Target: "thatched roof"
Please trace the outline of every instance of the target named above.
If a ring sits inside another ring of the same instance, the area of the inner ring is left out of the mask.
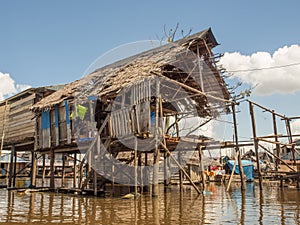
[[[157,77],[163,78],[168,82],[176,82],[186,91],[193,96],[194,101],[199,104],[206,105],[208,97],[211,104],[229,101],[230,95],[223,79],[220,74],[214,66],[214,64],[207,61],[212,60],[208,54],[211,48],[218,45],[210,29],[208,29],[186,38],[181,39],[173,43],[169,43],[159,47],[133,56],[98,69],[87,76],[68,84],[62,89],[43,99],[32,107],[33,111],[47,110],[66,99],[79,98],[85,98],[89,96],[106,97],[118,92],[124,88],[138,82],[143,79],[151,79]],[[192,73],[199,74],[199,68],[195,66],[195,61],[196,57],[195,53],[200,53],[200,55],[205,55],[202,71],[203,75],[203,86],[199,86],[199,75],[195,76],[191,76]]]

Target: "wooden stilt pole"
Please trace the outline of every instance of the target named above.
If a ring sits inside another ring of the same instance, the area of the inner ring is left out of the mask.
[[[74,158],[73,173],[73,187],[76,188],[77,173],[77,153],[74,153]]]
[[[55,155],[54,150],[52,147],[50,151],[51,151],[50,169],[50,188],[53,189],[55,188],[55,173],[54,175],[55,169],[54,165],[55,161]]]
[[[201,187],[203,192],[205,189],[206,181],[204,168],[203,159],[203,152],[202,150],[203,146],[201,144],[198,148],[199,162],[199,169],[201,180]]]
[[[262,178],[259,159],[258,152],[259,145],[258,147],[258,141],[256,133],[256,127],[254,111],[252,102],[249,101],[249,105],[251,120],[252,124],[253,138],[254,142],[255,150],[257,165],[257,169],[259,181],[259,187],[261,191],[262,189]]]
[[[97,196],[97,191],[98,193],[97,188],[97,173],[93,168],[93,188],[94,196]]]
[[[138,193],[138,173],[137,168],[138,170],[137,154],[137,140],[138,139],[134,138],[134,193],[136,197]]]
[[[62,155],[62,168],[61,183],[61,187],[64,187],[65,175],[65,161],[66,155],[64,152]]]
[[[168,163],[167,158],[168,160],[167,154],[165,151],[164,156],[164,183],[165,189],[169,184],[169,176]]]
[[[160,92],[159,87],[160,89],[160,84],[158,80],[156,83],[156,104],[155,123],[155,148],[153,156],[154,157],[153,168],[153,182],[152,195],[153,197],[157,197],[159,194],[159,178],[158,180],[159,172],[159,151],[160,153],[159,146],[159,106]]]
[[[230,177],[226,190],[227,191],[229,191],[231,184],[234,173],[238,159],[238,155],[241,153],[239,151],[237,152],[236,153],[234,164]]]
[[[276,114],[275,115],[274,110],[272,110],[272,114],[273,126],[274,136],[276,144],[276,168],[277,172],[279,168],[279,163],[280,165],[278,158],[280,158],[280,144],[278,144],[278,134],[277,129]]]
[[[290,119],[288,118],[285,119],[287,133],[289,142],[289,144],[292,144],[293,142],[292,133],[290,123]],[[292,145],[292,150],[291,148],[293,163],[294,161],[294,165],[296,165],[295,149],[294,145]]]
[[[33,151],[32,149],[31,154],[31,158],[32,156],[31,162],[32,160],[31,175],[30,186],[33,187],[37,186],[36,185],[36,181],[37,165],[37,157],[34,149]]]
[[[191,184],[198,193],[199,194],[201,194],[201,192],[195,184],[190,177],[186,172],[185,170],[176,159],[172,155],[167,147],[162,143],[161,144],[161,145],[166,152],[168,153],[171,158],[177,165],[186,177],[190,182]]]
[[[184,190],[183,189],[183,173],[181,169],[179,169],[179,179],[180,191]],[[178,162],[181,166],[181,153],[179,149],[177,153],[178,155]]]
[[[14,154],[14,165],[13,163],[14,167],[13,172],[14,170],[13,175],[13,187],[16,187],[16,182],[17,168],[17,152],[15,149]]]
[[[13,172],[14,166],[14,161],[15,149],[14,145],[12,145],[11,150],[11,155],[9,167],[9,174],[8,187],[12,187],[13,181],[12,183],[13,176],[14,170]]]
[[[239,146],[238,136],[237,121],[236,116],[235,103],[232,103],[232,107],[233,121],[234,125],[235,143],[236,146],[235,151],[240,153],[238,155],[237,153],[238,159],[238,165],[240,173],[241,185],[241,190],[245,190],[246,186],[244,176],[244,172],[241,157]]]
[[[45,154],[43,154],[43,158],[42,169],[42,187],[44,187],[45,181],[46,166],[45,163],[46,165],[46,159]]]

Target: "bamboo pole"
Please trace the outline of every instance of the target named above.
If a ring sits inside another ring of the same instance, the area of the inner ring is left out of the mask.
[[[77,172],[77,168],[76,164],[77,160],[77,153],[74,154],[74,158],[73,173],[73,187],[76,188],[76,184]]]
[[[64,187],[65,175],[65,157],[66,157],[65,153],[62,153],[62,170],[61,183],[61,187]]]
[[[53,189],[55,188],[55,183],[54,170],[55,170],[54,166],[55,160],[55,155],[54,150],[52,147],[50,151],[51,151],[50,169],[50,188]]]
[[[256,128],[255,117],[254,113],[253,106],[252,102],[249,101],[249,107],[251,119],[252,125],[252,129],[254,142],[256,158],[257,164],[257,168],[259,180],[259,187],[261,191],[262,189],[262,177],[260,167],[258,152],[258,141],[256,133]]]
[[[13,170],[14,167],[13,166],[14,160],[15,148],[13,144],[11,147],[11,155],[9,167],[9,174],[8,187],[12,187]]]
[[[205,185],[206,181],[204,168],[203,159],[203,153],[202,149],[203,147],[201,144],[198,149],[199,161],[199,167],[201,179],[201,183],[202,191],[206,190],[205,189],[206,183]]]
[[[42,167],[43,165],[42,172],[42,187],[44,187],[45,180],[46,166],[45,164],[46,162],[45,154],[43,154],[43,160]]]
[[[138,170],[137,154],[137,140],[138,139],[134,138],[134,191],[135,197],[137,197],[138,191],[138,173],[137,168]]]
[[[285,146],[293,146],[294,144],[293,143],[289,144],[284,144],[280,142],[277,142],[265,139],[258,137],[254,138],[258,141],[269,142],[267,143],[277,144]]]
[[[232,104],[232,110],[234,126],[235,141],[236,145],[235,150],[237,152],[239,152],[238,157],[238,165],[240,173],[241,185],[241,189],[244,190],[245,190],[246,186],[244,178],[244,172],[241,157],[239,146],[238,135],[237,122],[236,115],[235,104]]]
[[[17,168],[17,152],[15,149],[14,154],[14,167],[13,172],[14,170],[13,175],[13,187],[16,187],[16,182],[17,170],[16,172]]]
[[[97,196],[97,173],[93,168],[93,188],[94,196]]]
[[[277,159],[277,160],[281,162],[285,165],[290,169],[294,171],[295,172],[297,171],[291,167],[281,159],[274,154],[262,145],[259,144],[260,147],[262,148]]]
[[[37,159],[36,154],[34,148],[31,152],[32,161],[31,170],[31,175],[30,173],[31,177],[30,186],[33,187],[37,186],[36,185],[36,180],[37,164]]]
[[[278,142],[277,124],[276,119],[276,115],[274,113],[274,109],[272,112],[273,127],[274,135],[274,139],[276,143],[277,141]],[[278,172],[279,159],[278,159],[280,156],[280,145],[277,143],[276,146],[276,169]]]
[[[228,192],[230,188],[232,180],[236,166],[236,161],[237,163],[238,156],[240,153],[238,150],[236,153],[234,164],[230,177],[226,190]]]
[[[156,84],[156,103],[155,110],[156,108],[155,117],[155,148],[153,156],[154,157],[153,166],[153,182],[152,195],[153,197],[157,197],[159,193],[159,177],[158,179],[159,173],[159,151],[160,153],[159,146],[159,107],[160,89],[159,91],[160,85],[160,83],[157,79]]]
[[[191,91],[195,93],[197,93],[208,98],[214,99],[217,100],[224,102],[227,102],[232,103],[232,101],[230,100],[226,100],[228,99],[221,98],[211,95],[207,93],[205,93],[199,90],[189,86],[177,81],[167,77],[163,76],[162,74],[156,73],[152,71],[150,72],[155,75],[160,77],[165,80],[178,85],[187,90]]]
[[[198,193],[199,194],[201,194],[201,192],[192,180],[185,170],[180,164],[174,157],[166,146],[161,142],[161,145],[164,149],[169,155],[171,158],[177,165],[187,178],[190,182],[191,184]]]
[[[278,113],[275,112],[275,111],[262,106],[257,103],[253,102],[249,100],[247,100],[249,103],[250,104],[253,106],[254,105],[266,111],[274,114],[279,117],[283,119],[286,119],[287,117]]]
[[[289,142],[291,145],[293,142],[292,133],[290,123],[290,119],[286,118],[288,119],[285,120],[287,133]],[[294,163],[295,166],[296,164],[295,149],[293,144],[292,146],[292,155]]]

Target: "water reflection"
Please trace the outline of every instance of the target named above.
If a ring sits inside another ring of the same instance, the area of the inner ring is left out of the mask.
[[[39,192],[31,193],[8,191],[4,189],[0,189],[0,224],[42,224],[148,224],[224,224],[300,224],[300,192],[296,190],[292,190],[288,189],[282,190],[277,187],[271,187],[265,186],[262,192],[253,184],[248,185],[246,191],[241,193],[239,186],[233,186],[231,192],[226,192],[225,187],[221,185],[212,184],[207,186],[207,194],[198,196],[199,195],[190,187],[186,185],[181,193],[178,188],[174,186],[166,190],[160,189],[160,197],[154,198],[146,194],[141,196],[138,200],[134,200],[117,198],[98,198],[92,197]]]

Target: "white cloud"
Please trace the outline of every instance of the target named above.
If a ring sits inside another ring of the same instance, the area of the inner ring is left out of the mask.
[[[295,134],[300,134],[300,119],[296,120],[293,122],[291,124],[292,133]]]
[[[271,95],[275,93],[279,93],[283,94],[294,93],[300,90],[300,64],[292,66],[284,66],[287,65],[300,63],[300,45],[291,45],[280,48],[271,55],[269,52],[258,52],[251,55],[243,55],[237,52],[231,53],[225,53],[220,62],[224,68],[228,71],[253,70],[254,71],[238,72],[234,72],[232,78],[237,78],[243,82],[255,87],[254,94],[259,95]],[[272,67],[281,67],[270,69],[254,70],[252,69],[265,68],[269,68]]]
[[[0,72],[0,101],[17,93],[27,89],[31,87],[29,85],[19,84],[15,84],[15,82],[10,76],[8,73],[4,73]]]

